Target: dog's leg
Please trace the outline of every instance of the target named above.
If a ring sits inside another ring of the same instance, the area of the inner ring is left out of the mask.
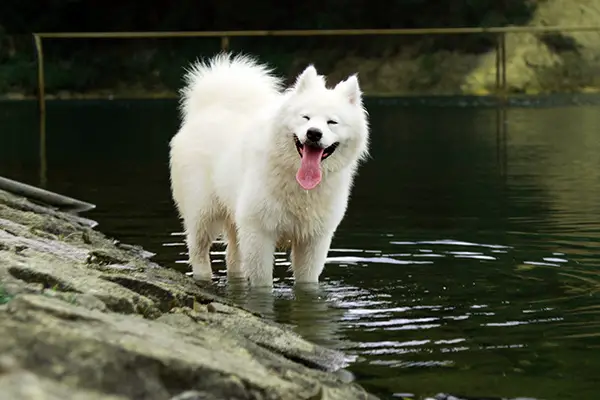
[[[186,230],[186,238],[189,255],[189,262],[192,266],[193,278],[199,280],[212,280],[212,271],[210,259],[210,248],[219,231],[219,225],[217,221],[207,218],[202,218],[200,214],[195,214],[192,218],[188,218],[184,222]]]
[[[233,279],[243,278],[245,275],[241,265],[240,255],[238,241],[237,228],[233,222],[228,221],[226,224],[226,233],[227,239],[226,256],[227,274],[229,278],[235,278]]]
[[[238,231],[238,239],[240,254],[241,252],[242,269],[248,278],[251,286],[260,287],[272,287],[273,283],[273,271],[274,255],[276,240],[276,235],[263,229],[246,225],[240,225]]]
[[[293,274],[294,274],[295,283],[318,283],[320,274],[323,270],[333,234],[317,237],[298,239],[293,240],[291,257]]]

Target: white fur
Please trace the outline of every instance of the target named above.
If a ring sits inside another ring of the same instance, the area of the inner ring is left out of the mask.
[[[268,69],[247,56],[220,54],[206,63],[196,62],[186,75],[186,86],[182,91],[182,124],[170,144],[170,165],[172,194],[186,231],[190,261],[195,279],[207,280],[213,277],[208,252],[214,239],[223,231],[227,237],[226,262],[229,277],[247,277],[253,286],[273,286],[273,253],[278,242],[289,240],[292,245],[292,268],[296,282],[317,283],[322,271],[332,238],[345,213],[354,176],[359,162],[367,155],[369,130],[367,114],[362,105],[362,96],[356,76],[352,76],[332,89],[326,88],[324,77],[318,75],[313,66],[307,67],[290,89],[283,90],[281,81]],[[304,143],[307,128],[319,128],[323,133],[322,143],[327,146],[336,142],[341,142],[334,153],[322,162],[323,179],[316,188],[306,191],[300,186],[295,177],[300,164],[300,157],[295,147],[294,134]],[[334,119],[338,125],[327,124]]]

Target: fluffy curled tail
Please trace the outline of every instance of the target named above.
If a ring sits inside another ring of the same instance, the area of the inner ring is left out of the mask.
[[[185,85],[181,90],[181,110],[184,121],[191,115],[208,107],[225,107],[233,111],[242,113],[255,112],[257,108],[267,104],[282,91],[283,83],[281,79],[272,74],[272,69],[258,62],[250,56],[244,55],[233,55],[229,53],[221,53],[206,61],[197,61],[188,68],[184,77]]]

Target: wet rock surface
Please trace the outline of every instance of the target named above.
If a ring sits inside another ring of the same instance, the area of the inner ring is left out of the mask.
[[[286,328],[268,321],[202,289],[190,278],[176,271],[163,268],[149,260],[150,254],[139,248],[115,242],[92,228],[91,221],[42,206],[0,190],[0,337],[0,399],[290,399],[376,399],[362,388],[333,372],[344,366],[344,354],[310,343]]]

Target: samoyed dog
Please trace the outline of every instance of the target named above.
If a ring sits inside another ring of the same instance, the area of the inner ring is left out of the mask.
[[[170,142],[170,169],[172,196],[183,222],[193,275],[197,280],[211,280],[212,274],[209,253],[212,242],[223,232],[226,237],[226,261],[228,278],[247,278],[251,286],[272,287],[274,255],[277,243],[291,243],[291,267],[296,283],[317,283],[324,266],[332,238],[346,211],[352,184],[359,164],[368,154],[369,132],[368,115],[362,104],[362,94],[355,74],[330,89],[325,80],[311,64],[296,78],[295,84],[285,90],[281,79],[272,74],[272,70],[249,56],[223,53],[205,62],[195,62],[187,71],[181,101],[182,121],[178,131]]]

